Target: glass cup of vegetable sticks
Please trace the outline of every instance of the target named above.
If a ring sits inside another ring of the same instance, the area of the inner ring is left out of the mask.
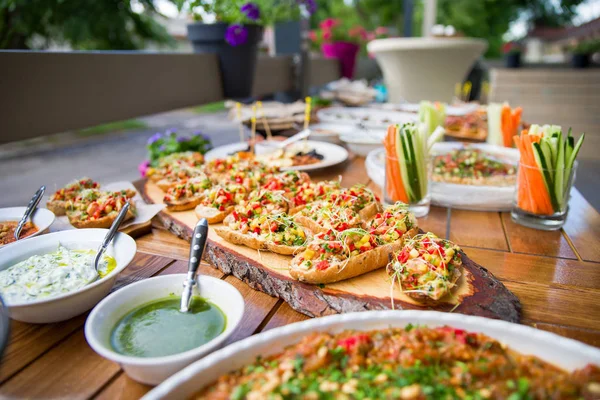
[[[398,201],[407,203],[411,212],[417,217],[422,217],[428,214],[430,209],[430,197],[428,173],[429,155],[428,137],[429,133],[424,129],[418,129],[415,123],[408,123],[401,126],[391,125],[388,130],[384,143],[386,153],[385,168],[385,180],[383,198],[385,204],[393,204]]]
[[[571,189],[575,179],[577,163],[576,161],[570,170],[564,168],[549,170],[519,163],[517,175],[517,187],[511,213],[511,217],[514,222],[531,228],[543,230],[558,230],[565,224],[568,212],[568,203]],[[563,190],[553,192],[551,196],[545,185],[545,177],[556,175],[560,173],[563,177]]]
[[[545,126],[532,125],[529,130],[523,130],[520,135],[513,138],[520,152],[520,161],[518,167],[516,192],[511,215],[513,221],[525,226],[542,230],[559,230],[567,220],[569,195],[575,179],[577,166],[576,157],[585,138],[583,134],[576,143],[569,129],[568,135],[563,135],[561,126]]]

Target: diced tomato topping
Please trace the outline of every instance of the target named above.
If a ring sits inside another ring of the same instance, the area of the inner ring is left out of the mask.
[[[350,352],[359,345],[369,343],[371,339],[368,335],[364,334],[360,334],[358,335],[349,337],[338,341],[338,346],[342,347],[348,353]]]
[[[400,263],[406,263],[404,262],[408,261],[409,255],[409,253],[406,247],[405,247],[398,256],[398,261],[402,262]]]
[[[324,260],[322,260],[315,264],[316,269],[321,271],[326,269],[330,266],[329,265],[328,261]]]

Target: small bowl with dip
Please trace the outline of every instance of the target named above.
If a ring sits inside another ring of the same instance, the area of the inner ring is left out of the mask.
[[[131,284],[113,293],[100,302],[89,315],[85,325],[85,337],[92,349],[101,356],[119,364],[132,379],[145,384],[156,385],[188,365],[222,346],[231,335],[240,322],[244,312],[244,301],[238,290],[223,280],[208,276],[197,276],[197,284],[193,289],[190,311],[186,313],[179,312],[180,298],[184,289],[182,284],[186,279],[186,274],[172,274],[151,278]]]
[[[7,246],[15,242],[14,237],[14,231],[19,222],[26,211],[26,207],[11,207],[7,208],[0,208],[0,248]],[[55,219],[54,213],[47,209],[43,208],[37,208],[33,213],[30,219],[22,231],[19,239],[22,240],[46,233]]]
[[[129,236],[118,232],[101,261],[100,274],[98,279],[92,263],[97,249],[108,232],[108,229],[82,229],[57,232],[20,241],[0,249],[0,291],[11,318],[20,321],[32,323],[51,323],[70,319],[90,309],[109,293],[115,283],[117,276],[132,261],[137,249],[135,241]]]

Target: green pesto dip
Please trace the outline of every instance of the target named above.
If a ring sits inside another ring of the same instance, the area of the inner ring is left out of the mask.
[[[181,298],[173,296],[154,301],[138,307],[127,314],[118,322],[111,335],[111,344],[115,351],[121,354],[140,357],[161,357],[181,353],[198,347],[210,341],[224,331],[226,324],[226,318],[222,311],[215,305],[199,297],[193,297],[188,313],[179,312]]]

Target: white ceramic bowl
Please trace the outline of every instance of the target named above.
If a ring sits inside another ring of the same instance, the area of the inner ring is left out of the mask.
[[[340,138],[346,145],[350,151],[359,156],[365,157],[372,151],[383,147],[382,140],[378,140],[374,137],[362,135],[361,136],[355,135],[342,135]]]
[[[90,309],[109,293],[118,275],[131,261],[135,255],[137,247],[135,241],[129,236],[123,233],[118,233],[113,241],[109,246],[106,254],[115,258],[117,264],[114,270],[106,276],[80,289],[57,296],[28,302],[12,303],[5,299],[11,318],[24,322],[35,323],[48,323],[66,320],[78,315]],[[3,270],[34,255],[39,255],[57,251],[59,243],[69,249],[97,249],[108,231],[107,229],[81,229],[58,232],[22,240],[0,249],[0,270]]]
[[[226,328],[220,335],[200,347],[178,354],[161,357],[136,357],[119,354],[112,349],[110,342],[111,334],[118,321],[125,315],[137,307],[155,300],[168,297],[173,294],[180,295],[183,289],[183,283],[186,278],[186,274],[174,274],[150,278],[127,286],[110,295],[97,305],[90,314],[85,325],[85,335],[89,345],[100,355],[105,358],[120,364],[124,370],[132,379],[147,384],[155,385],[212,351],[218,349],[232,333],[240,322],[244,312],[244,301],[239,291],[230,284],[220,279],[207,276],[198,276],[198,285],[194,289],[193,295],[200,296],[218,306],[226,316]]]
[[[303,337],[312,332],[325,331],[334,333],[349,329],[362,331],[395,327],[404,327],[410,323],[414,325],[436,327],[445,325],[474,332],[480,332],[498,340],[520,353],[535,355],[546,361],[570,371],[584,366],[589,363],[600,365],[600,350],[582,343],[527,326],[496,320],[459,314],[430,311],[398,310],[394,311],[372,311],[344,314],[312,319],[270,330],[235,343],[202,359],[170,378],[142,398],[147,400],[164,399],[186,399],[216,380],[222,375],[254,362],[258,355],[265,357],[281,352],[285,347],[299,342]]]
[[[37,208],[30,218],[31,222],[35,224],[38,229],[36,233],[20,240],[24,240],[30,238],[46,233],[48,229],[54,221],[55,217],[54,213],[47,209],[43,208]],[[27,207],[11,207],[9,208],[0,208],[0,222],[7,221],[20,221]],[[8,246],[9,245],[0,246],[0,248]]]

